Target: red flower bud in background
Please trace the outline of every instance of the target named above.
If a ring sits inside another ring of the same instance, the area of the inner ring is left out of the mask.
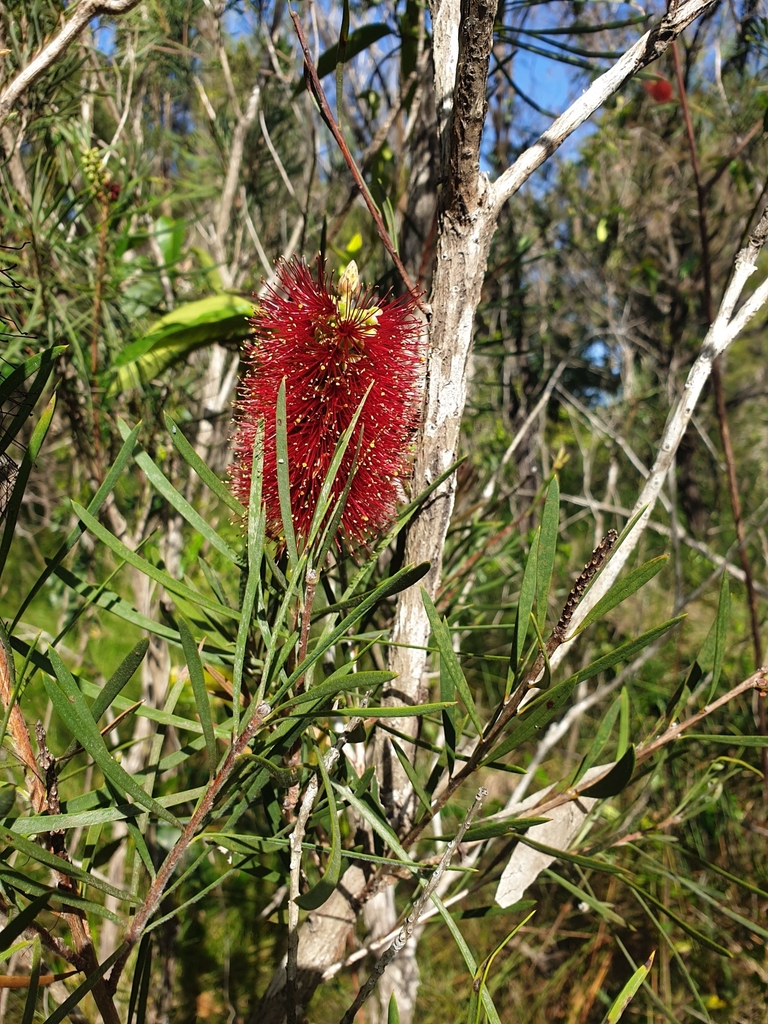
[[[659,76],[654,81],[646,81],[644,84],[645,91],[658,103],[664,103],[669,102],[673,94],[672,84],[665,77]]]
[[[306,541],[319,495],[339,438],[350,423],[367,390],[371,388],[333,485],[333,499],[340,497],[357,456],[357,465],[341,521],[341,533],[350,546],[366,543],[390,524],[396,513],[397,502],[405,498],[402,482],[410,470],[410,449],[418,420],[421,392],[421,322],[415,313],[416,295],[379,299],[358,285],[357,267],[352,262],[334,287],[319,259],[316,279],[305,263],[295,258],[278,266],[277,284],[260,299],[251,322],[254,338],[245,345],[244,358],[247,367],[236,402],[231,483],[234,494],[247,506],[250,489],[253,445],[259,417],[265,418],[263,499],[265,503],[268,535],[279,540],[283,533],[279,503],[276,457],[276,405],[281,382],[285,379],[288,458],[293,522],[296,536]]]

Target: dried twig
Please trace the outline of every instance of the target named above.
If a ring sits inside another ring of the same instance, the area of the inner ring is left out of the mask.
[[[481,787],[477,792],[475,799],[456,835],[447,846],[435,871],[414,904],[413,908],[391,945],[374,965],[365,983],[360,988],[355,999],[341,1019],[340,1024],[352,1024],[355,1016],[373,990],[389,964],[405,945],[415,929],[431,897],[478,810],[479,810],[488,791]]]
[[[416,293],[416,289],[407,272],[399,256],[381,215],[354,160],[341,131],[335,121],[321,84],[297,14],[291,10],[291,16],[304,55],[305,73],[308,88],[318,103],[323,118],[334,137],[367,206],[376,226],[380,238],[397,269],[404,284],[408,290]],[[416,302],[427,318],[432,314],[420,296]]]

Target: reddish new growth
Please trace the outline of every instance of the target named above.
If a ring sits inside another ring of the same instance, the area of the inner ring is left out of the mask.
[[[244,357],[247,367],[236,404],[231,479],[233,492],[246,505],[249,499],[253,445],[259,417],[265,418],[263,499],[266,507],[268,533],[274,540],[282,537],[276,465],[276,406],[280,384],[285,378],[288,456],[293,523],[296,536],[306,541],[318,498],[336,445],[366,393],[371,388],[333,485],[334,500],[342,494],[357,454],[357,465],[341,520],[341,532],[350,546],[365,544],[393,521],[397,502],[405,497],[402,482],[410,470],[409,451],[417,422],[420,400],[420,322],[415,313],[416,297],[412,294],[396,299],[378,298],[358,286],[357,269],[352,262],[334,287],[319,259],[316,279],[302,260],[294,259],[277,267],[277,288],[270,288],[260,301],[251,321],[254,338],[245,347]]]

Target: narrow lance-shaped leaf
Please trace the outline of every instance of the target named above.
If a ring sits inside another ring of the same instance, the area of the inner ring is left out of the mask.
[[[0,426],[0,455],[6,450],[9,444],[13,442],[28,419],[50,376],[56,358],[67,349],[63,346],[59,346],[33,357],[8,375],[0,385],[0,404],[4,404],[30,375],[35,372],[35,379],[25,394],[16,413],[10,420],[6,418]]]
[[[623,686],[620,695],[620,711],[619,734],[617,749],[617,759],[621,759],[628,748],[629,744],[630,710],[630,702],[629,693],[626,686]]]
[[[322,756],[318,756],[318,766],[328,802],[328,808],[331,838],[331,847],[324,875],[313,888],[296,900],[297,904],[304,910],[316,910],[328,900],[338,885],[341,872],[342,859],[341,854],[341,837],[335,797],[329,776]]]
[[[72,734],[94,760],[105,776],[119,791],[125,793],[142,806],[176,827],[181,827],[177,819],[144,791],[137,781],[118,764],[110,754],[85,701],[74,679],[56,652],[49,648],[48,656],[59,684],[44,675],[45,688],[57,713]]]
[[[396,705],[335,708],[327,714],[342,717],[393,718],[418,717],[442,712],[447,705],[443,702],[436,702],[427,704],[413,705]],[[291,718],[316,718],[319,711],[315,708],[305,713],[299,713],[290,711],[286,717]],[[314,690],[310,692],[314,694]]]
[[[619,713],[621,698],[617,697],[601,720],[594,738],[570,785],[576,785],[597,760],[605,745],[610,737],[614,724]]]
[[[51,893],[47,892],[33,900],[14,917],[10,919],[6,925],[0,932],[0,953],[6,951],[46,907],[50,898]]]
[[[141,424],[139,423],[124,441],[115,461],[88,505],[87,510],[89,514],[95,515],[112,492],[118,480],[122,475],[133,451]],[[42,588],[50,576],[58,570],[66,555],[85,531],[85,526],[79,522],[70,532],[66,539],[46,566],[25,598],[16,614],[11,627],[12,633],[28,606]]]
[[[244,516],[247,510],[204,462],[184,435],[180,428],[168,414],[164,414],[164,421],[174,446],[188,465],[192,468],[209,490],[238,516]]]
[[[275,696],[275,701],[292,687],[305,672],[357,622],[381,601],[398,593],[421,580],[430,569],[430,562],[425,562],[415,566],[407,565],[381,584],[329,633],[318,643],[291,675]]]
[[[33,941],[32,961],[27,996],[23,1013],[21,1020],[21,1024],[33,1024],[38,993],[39,985],[41,962],[41,943],[39,935],[35,935]]]
[[[651,970],[655,955],[655,949],[646,961],[632,975],[620,992],[605,1017],[603,1024],[617,1024],[624,1012]]]
[[[564,705],[579,682],[589,678],[623,661],[629,661],[639,652],[682,620],[685,616],[681,615],[648,631],[635,640],[628,641],[568,679],[542,694],[526,707],[523,720],[512,729],[511,733],[489,756],[488,761],[502,756],[530,739],[545,725],[551,720]]]
[[[142,638],[121,663],[110,678],[105,684],[100,693],[91,706],[90,711],[95,723],[99,720],[130,680],[142,662],[149,648],[149,638]],[[64,761],[72,755],[77,748],[79,742],[74,738],[60,760]]]
[[[601,598],[580,623],[576,633],[582,632],[586,627],[598,620],[633,594],[653,578],[665,565],[668,559],[668,555],[664,554],[647,562],[633,570],[620,580]]]
[[[234,550],[192,506],[187,500],[173,485],[155,463],[148,453],[140,449],[135,455],[135,460],[153,486],[168,502],[211,546],[217,550],[234,565],[239,564],[240,558]],[[129,433],[128,427],[122,420],[118,420],[118,428],[123,437],[127,437]]]
[[[726,643],[730,606],[730,593],[728,575],[724,571],[721,586],[716,620],[710,632],[714,631],[712,680],[710,686],[707,703],[711,702],[717,689],[722,669]]]
[[[526,562],[523,576],[515,620],[510,658],[509,674],[507,689],[511,691],[514,682],[518,681],[521,660],[530,623],[530,618],[536,596],[537,584],[537,566],[540,530],[536,530]]]
[[[559,483],[556,475],[550,484],[542,514],[537,557],[537,573],[536,610],[539,629],[543,630],[547,615],[547,607],[556,554],[559,520]]]
[[[200,655],[189,625],[183,616],[179,616],[178,623],[182,646],[188,669],[199,720],[202,727],[207,749],[208,768],[210,779],[215,774],[217,763],[217,747],[211,715],[210,703],[204,677],[204,671]]]
[[[122,944],[88,976],[82,984],[45,1019],[44,1024],[60,1024],[96,985],[101,978],[110,970],[113,965],[126,951],[126,945]]]
[[[279,386],[276,413],[276,440],[277,480],[281,518],[289,561],[292,571],[296,570],[298,556],[291,508],[290,469],[288,452],[286,406],[286,397],[285,378]]]
[[[130,894],[97,877],[93,876],[0,823],[0,838],[8,846],[19,851],[24,857],[28,857],[59,873],[66,875],[75,880],[113,896],[118,899],[129,903],[136,902]],[[46,885],[40,888],[48,894],[49,899],[64,899],[64,895],[54,890],[49,890]],[[66,899],[70,898],[68,893]]]
[[[426,590],[422,587],[422,597],[432,630],[433,636],[440,652],[441,670],[444,665],[450,677],[452,686],[459,694],[478,733],[482,734],[482,725],[470,689],[452,645],[450,631],[445,620],[441,620],[431,599]]]
[[[615,796],[624,790],[631,780],[634,770],[636,757],[634,745],[630,745],[621,757],[611,769],[605,777],[582,791],[583,796],[603,799]]]
[[[240,729],[240,700],[247,643],[253,617],[261,575],[261,565],[264,551],[265,533],[265,514],[262,504],[262,492],[264,449],[263,442],[265,425],[262,417],[258,423],[253,446],[247,533],[248,571],[238,625],[233,672],[233,737],[237,736]],[[252,715],[263,697],[267,679],[263,679],[258,695],[253,701],[249,710]],[[245,725],[251,719],[247,712]]]
[[[415,767],[411,762],[401,747],[393,738],[389,738],[398,759],[416,794],[427,812],[431,807],[431,802],[418,777]]]
[[[72,501],[72,507],[78,517],[96,537],[126,562],[163,586],[169,591],[201,608],[229,618],[240,617],[236,611],[208,598],[177,580],[167,572],[158,568],[131,550],[106,529],[77,502]]]
[[[432,893],[430,899],[437,909],[458,947],[468,970],[473,977],[477,970],[477,964],[471,951],[454,920],[440,898],[436,893]],[[489,1024],[501,1024],[499,1016],[487,987],[483,986],[481,990],[481,997],[483,1005]]]
[[[337,442],[326,476],[321,487],[316,507],[309,531],[307,545],[311,546],[318,534],[327,513],[330,504],[334,484],[343,460],[366,402],[374,385],[370,384],[362,398],[348,426]]]

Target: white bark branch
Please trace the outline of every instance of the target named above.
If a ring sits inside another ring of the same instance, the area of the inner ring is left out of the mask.
[[[756,261],[768,235],[768,210],[765,211],[748,244],[736,257],[734,271],[717,315],[705,338],[699,355],[690,371],[681,397],[671,416],[661,441],[656,459],[633,509],[633,515],[645,508],[633,530],[613,556],[574,615],[571,628],[575,630],[588,612],[615,582],[648,525],[653,510],[704,386],[709,378],[714,360],[725,351],[737,335],[755,315],[768,299],[768,279],[762,283],[734,317],[734,310],[747,281],[756,269]],[[549,661],[553,669],[560,663],[573,641],[560,645]]]
[[[103,15],[118,15],[128,12],[138,4],[139,0],[85,0],[74,8],[73,12],[58,35],[54,37],[24,69],[19,72],[0,94],[0,125],[6,121],[14,105],[19,99],[65,52],[72,42],[80,36],[93,18]]]
[[[588,90],[565,111],[540,137],[535,144],[527,149],[491,186],[492,201],[497,215],[502,206],[528,179],[534,171],[550,157],[568,137],[590,117],[639,70],[656,60],[689,24],[715,4],[716,0],[687,0],[679,5],[670,5],[670,9],[658,26],[646,33],[604,74],[594,81]]]

